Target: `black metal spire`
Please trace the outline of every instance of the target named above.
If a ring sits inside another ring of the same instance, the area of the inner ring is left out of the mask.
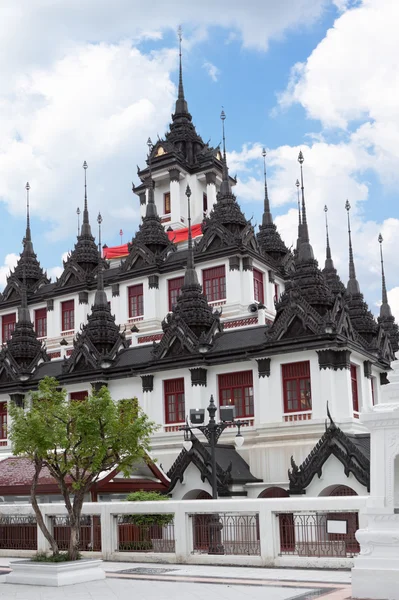
[[[328,222],[328,218],[327,214],[328,212],[328,208],[326,204],[324,207],[325,217],[326,239],[326,255],[325,268],[334,268],[334,265],[331,256],[331,252],[329,238]]]
[[[281,238],[276,226],[273,222],[268,194],[266,164],[266,157],[267,153],[264,147],[262,151],[264,171],[264,211],[262,219],[262,223],[259,227],[259,231],[257,235],[258,244],[262,250],[278,262],[287,254],[288,250]]]
[[[298,250],[298,260],[300,261],[313,260],[314,258],[313,250],[310,244],[307,220],[305,198],[304,190],[303,169],[303,165],[304,159],[302,151],[300,151],[298,157],[298,161],[300,165],[301,181],[301,185],[302,207],[301,206],[302,220],[301,229],[300,242]]]
[[[84,174],[84,202],[83,219],[81,231],[81,236],[87,235],[92,237],[91,229],[89,221],[88,202],[87,197],[87,178],[86,174],[88,166],[85,160],[83,164]]]
[[[334,295],[340,294],[344,295],[346,290],[344,285],[341,280],[335,268],[331,253],[329,238],[328,219],[328,208],[325,204],[324,210],[325,214],[326,240],[326,255],[325,266],[322,272],[330,288]]]
[[[262,152],[264,167],[264,211],[262,219],[262,224],[267,225],[273,223],[272,215],[270,209],[270,204],[268,194],[267,180],[266,163],[266,157],[267,153],[265,148],[263,148]]]
[[[380,245],[380,257],[381,265],[382,287],[382,303],[380,309],[380,317],[382,318],[387,317],[391,317],[392,315],[391,309],[388,302],[387,292],[386,285],[384,267],[383,255],[382,244],[383,240],[381,232],[378,237],[378,241]]]
[[[351,294],[360,294],[360,287],[356,277],[353,252],[352,245],[351,235],[350,216],[350,212],[351,206],[348,200],[346,200],[345,207],[347,214],[348,229],[349,245],[349,278],[347,286],[347,291]]]
[[[298,254],[299,250],[299,247],[301,243],[302,229],[301,211],[300,200],[300,183],[298,179],[297,179],[295,184],[297,189],[297,193],[298,215],[298,234],[296,247],[296,251]]]
[[[193,244],[192,240],[191,217],[191,211],[190,204],[191,190],[188,184],[186,190],[186,194],[188,206],[188,248],[187,265],[184,278],[184,285],[192,285],[190,284],[199,285],[197,274],[195,270],[194,261]]]
[[[223,147],[223,164],[222,181],[220,189],[220,195],[231,195],[232,193],[229,179],[229,175],[227,163],[226,151],[225,128],[225,123],[226,115],[223,109],[220,116],[222,123]]]

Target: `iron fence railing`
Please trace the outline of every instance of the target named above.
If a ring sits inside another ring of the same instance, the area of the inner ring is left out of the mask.
[[[99,516],[83,515],[80,520],[80,543],[79,547],[80,551],[101,551],[101,521]],[[58,546],[61,551],[67,551],[69,547],[70,533],[70,522],[68,516],[52,516],[53,534]]]
[[[36,518],[32,516],[8,515],[0,516],[0,549],[21,550],[37,550],[37,527]]]
[[[358,512],[308,513],[280,513],[276,515],[279,519],[280,555],[288,555],[322,557],[353,557],[361,551],[355,536],[358,526]]]
[[[220,513],[206,514],[193,514],[189,516],[192,518],[193,536],[193,548],[192,553],[229,555],[260,555],[259,517],[257,513],[248,514]]]
[[[175,553],[175,532],[173,515],[118,515],[117,519],[118,527],[118,551],[123,552],[143,552],[166,553]],[[157,517],[161,518],[157,524]]]

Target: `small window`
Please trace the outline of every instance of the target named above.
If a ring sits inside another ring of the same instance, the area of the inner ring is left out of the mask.
[[[16,323],[16,313],[12,313],[7,315],[2,316],[2,342],[4,343],[11,339],[12,333],[14,331]]]
[[[79,401],[87,400],[86,399],[89,394],[87,391],[79,391],[77,392],[71,392],[70,395],[70,400]]]
[[[168,280],[168,285],[169,307],[169,311],[172,311],[174,306],[176,305],[177,299],[181,292],[181,288],[184,282],[184,277],[179,277],[172,279]]]
[[[351,364],[350,367],[351,383],[352,395],[353,409],[355,412],[359,412],[359,401],[358,392],[357,369],[356,365]]]
[[[310,365],[309,361],[304,361],[300,362],[292,363],[282,365],[283,392],[284,400],[284,413],[308,411],[312,409],[311,394]]]
[[[218,375],[219,391],[219,402],[220,406],[224,406],[235,405],[235,416],[238,418],[254,417],[253,373],[252,371],[244,371],[241,372]]]
[[[185,406],[184,383],[184,378],[177,378],[179,379],[168,380],[164,382],[165,415],[165,423],[183,423],[185,420]]]
[[[3,402],[1,403],[0,404],[0,439],[5,440],[3,439],[7,439],[7,402]]]
[[[203,271],[203,286],[204,292],[207,298],[208,302],[211,302],[227,298],[226,297],[226,285],[225,266],[224,265],[204,270]]]
[[[171,201],[170,192],[166,192],[165,194],[164,192],[164,214],[167,215],[171,213]]]
[[[61,303],[62,319],[62,331],[67,331],[74,330],[75,325],[74,316],[74,300],[70,300]]]
[[[208,212],[208,205],[207,194],[205,193],[203,193],[203,210],[204,216],[207,216]]]
[[[35,331],[38,338],[43,338],[47,337],[47,308],[43,308],[35,310]]]
[[[143,316],[144,312],[143,284],[128,287],[129,318]]]
[[[254,291],[254,297],[255,301],[264,304],[264,280],[263,273],[257,269],[253,269]]]

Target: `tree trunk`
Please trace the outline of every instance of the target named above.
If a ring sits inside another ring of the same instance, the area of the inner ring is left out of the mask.
[[[78,560],[80,541],[80,522],[83,503],[85,490],[83,489],[75,493],[72,510],[70,514],[70,535],[69,548],[68,552],[70,560]]]
[[[35,472],[32,483],[31,488],[31,495],[30,500],[35,513],[37,522],[43,534],[49,543],[50,544],[53,555],[59,554],[59,549],[57,543],[47,527],[37,501],[36,494],[37,485],[39,476],[42,468],[42,461],[35,459]]]

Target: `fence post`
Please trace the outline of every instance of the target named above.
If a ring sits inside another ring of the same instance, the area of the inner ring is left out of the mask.
[[[276,554],[276,549],[278,541],[276,538],[276,533],[278,529],[275,522],[276,516],[269,507],[267,501],[262,503],[259,510],[259,525],[260,539],[261,543],[260,546],[262,562],[266,565],[271,565],[274,561]]]
[[[117,520],[113,514],[111,514],[110,506],[103,504],[101,507],[100,521],[101,519],[101,546],[103,559],[107,560],[118,550],[117,545]]]
[[[42,552],[46,553],[50,551],[50,545],[39,526],[37,524],[37,550],[40,554]],[[43,519],[46,526],[50,533],[53,534],[52,520],[51,515],[43,514]]]
[[[187,502],[179,502],[175,509],[174,516],[175,547],[176,561],[178,563],[185,563],[189,561],[187,559],[191,552],[189,544],[190,535],[192,530],[191,523],[191,519],[189,518],[185,508]]]

